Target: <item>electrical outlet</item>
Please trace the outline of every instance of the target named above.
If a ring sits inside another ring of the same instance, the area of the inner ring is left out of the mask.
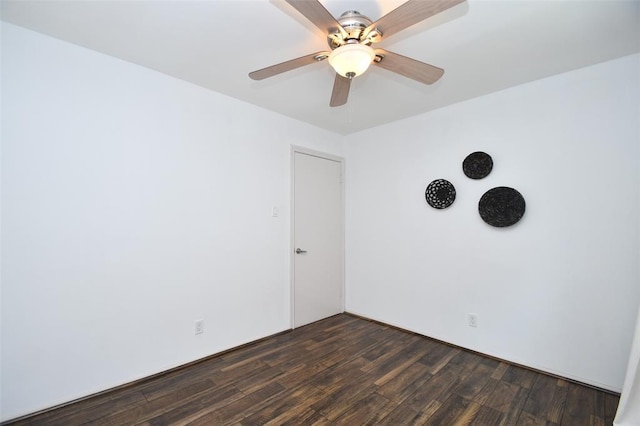
[[[477,327],[478,325],[478,318],[477,314],[471,313],[469,313],[467,319],[468,317],[468,325],[471,327]]]
[[[204,320],[202,319],[195,321],[195,333],[196,335],[204,333]]]

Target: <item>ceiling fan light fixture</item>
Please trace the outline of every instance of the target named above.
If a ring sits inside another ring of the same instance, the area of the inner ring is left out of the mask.
[[[375,56],[374,49],[369,46],[357,43],[342,45],[332,51],[328,59],[330,64],[338,74],[344,77],[350,78],[358,76],[364,73],[372,62]]]

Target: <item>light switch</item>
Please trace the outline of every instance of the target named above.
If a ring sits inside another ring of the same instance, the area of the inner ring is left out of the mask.
[[[272,207],[272,217],[277,218],[275,217],[279,217],[279,208],[277,206],[273,206],[275,207]]]

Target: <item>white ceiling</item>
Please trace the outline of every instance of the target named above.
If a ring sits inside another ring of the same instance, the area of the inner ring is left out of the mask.
[[[335,109],[328,106],[335,75],[326,61],[295,70],[261,81],[253,81],[246,75],[251,71],[318,51],[327,50],[326,36],[283,0],[237,0],[173,1],[3,0],[2,13],[3,20],[138,64],[282,114],[343,134],[347,134],[538,79],[640,51],[640,1],[590,0],[469,0],[387,39],[377,46],[444,68],[444,77],[434,85],[428,86],[376,67],[354,80],[347,105]],[[335,17],[347,10],[355,9],[375,20],[401,4],[405,0],[320,0]]]

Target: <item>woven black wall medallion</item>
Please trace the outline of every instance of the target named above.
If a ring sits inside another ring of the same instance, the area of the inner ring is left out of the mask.
[[[427,187],[425,193],[425,197],[428,204],[432,207],[438,209],[443,209],[448,207],[455,201],[456,193],[454,186],[449,181],[442,179],[438,179],[431,182]]]
[[[472,179],[481,179],[489,175],[492,169],[493,165],[492,157],[484,152],[475,152],[468,155],[463,162],[463,171],[466,176]]]
[[[525,201],[521,194],[515,189],[507,187],[495,187],[486,192],[481,198],[478,205],[479,213],[482,219],[488,224],[495,227],[507,227],[515,224],[521,219],[525,211]]]

